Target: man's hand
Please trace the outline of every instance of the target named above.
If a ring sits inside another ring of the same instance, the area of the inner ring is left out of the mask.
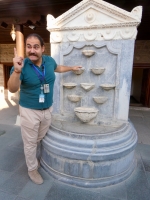
[[[21,73],[23,66],[24,63],[23,62],[24,59],[23,58],[18,56],[17,53],[16,48],[14,48],[14,58],[13,59],[14,71],[18,73]]]
[[[72,66],[72,71],[77,71],[81,69],[83,67],[79,66],[74,66],[73,68]]]
[[[81,66],[77,66],[69,67],[70,66],[57,65],[57,67],[55,71],[56,72],[60,73],[72,71],[77,71],[81,69],[82,67]]]

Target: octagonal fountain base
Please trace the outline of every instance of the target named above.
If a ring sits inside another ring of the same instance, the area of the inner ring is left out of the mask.
[[[118,183],[126,179],[130,176],[134,169],[136,165],[136,160],[134,155],[134,151],[137,141],[137,135],[135,130],[132,124],[128,122],[117,127],[113,127],[93,126],[82,124],[67,124],[67,122],[61,122],[61,130],[53,126],[50,129],[47,135],[44,139],[42,145],[42,153],[41,164],[44,169],[52,176],[60,181],[77,186],[93,188],[98,187],[103,187]],[[73,132],[70,131],[72,127],[76,127]]]

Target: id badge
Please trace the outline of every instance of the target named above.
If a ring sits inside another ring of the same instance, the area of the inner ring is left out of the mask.
[[[49,93],[50,91],[49,84],[44,84],[44,93]]]
[[[39,97],[39,103],[44,103],[45,99],[45,98],[44,94],[40,94]]]

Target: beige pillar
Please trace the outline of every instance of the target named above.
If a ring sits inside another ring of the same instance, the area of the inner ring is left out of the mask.
[[[23,29],[23,25],[16,25],[15,29],[16,27],[16,47],[18,56],[20,56],[24,58],[24,40]]]

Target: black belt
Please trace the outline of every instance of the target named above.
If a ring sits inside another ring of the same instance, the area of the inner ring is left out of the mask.
[[[41,110],[46,110],[50,108],[49,107],[47,108],[37,109],[40,110],[43,111]]]

